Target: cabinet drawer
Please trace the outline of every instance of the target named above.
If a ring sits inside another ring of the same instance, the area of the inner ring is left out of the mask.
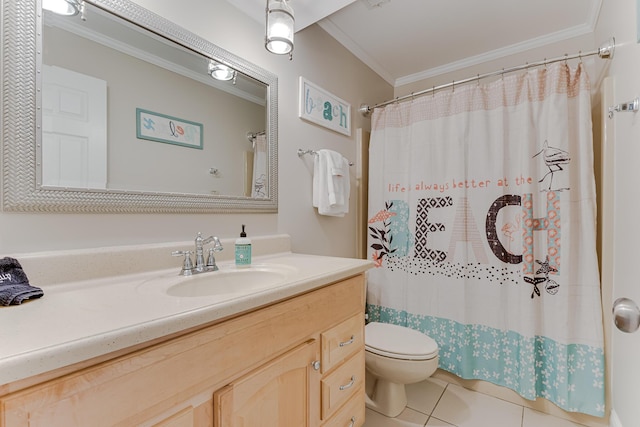
[[[359,352],[353,356],[333,372],[323,378],[321,382],[321,418],[324,420],[328,419],[335,411],[358,392],[364,389],[365,365],[364,352]]]
[[[327,421],[322,424],[322,427],[360,427],[364,424],[365,418],[365,408],[364,389],[360,388],[354,392],[354,394],[348,402],[334,413]]]
[[[364,348],[364,315],[360,313],[321,334],[322,352],[322,372],[325,373],[329,371],[335,366],[352,355]]]

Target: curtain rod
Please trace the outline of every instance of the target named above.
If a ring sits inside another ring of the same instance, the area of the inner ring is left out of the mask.
[[[416,92],[406,95],[371,106],[365,104],[361,104],[358,110],[362,115],[367,116],[375,109],[397,102],[401,102],[419,96],[435,92],[444,89],[490,77],[501,75],[534,67],[545,66],[552,63],[597,55],[602,59],[609,59],[613,58],[615,47],[615,38],[611,37],[596,50],[590,52],[571,55],[566,54],[562,57],[547,59],[533,63],[529,63],[483,74],[457,81],[455,81]]]

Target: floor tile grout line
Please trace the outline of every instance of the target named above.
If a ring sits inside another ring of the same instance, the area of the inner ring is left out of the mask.
[[[430,412],[430,413],[425,412],[418,408],[415,408],[408,405],[404,408],[408,408],[420,413],[421,413],[430,417],[438,404],[442,398],[449,384],[450,383],[446,383],[438,399]]]
[[[452,423],[442,419],[438,418],[434,416],[429,416],[429,418],[427,421],[427,422],[424,427],[426,427],[426,425],[431,419],[432,418],[436,420],[441,421],[452,427],[458,427],[458,425],[452,424]]]
[[[433,415],[438,405],[442,399],[449,385],[449,383],[446,383],[446,384],[436,403],[433,407],[431,411],[427,420],[427,423]]]
[[[464,389],[498,400],[520,407],[521,411],[521,423],[520,427],[524,427],[524,412],[525,406],[510,401],[505,399],[475,390],[466,388],[457,384],[447,382],[441,394],[431,412],[427,420],[427,424],[432,417],[436,419],[447,423],[453,425],[449,422],[433,416],[433,414],[444,395],[449,385],[455,385]],[[547,415],[552,416],[551,413]]]

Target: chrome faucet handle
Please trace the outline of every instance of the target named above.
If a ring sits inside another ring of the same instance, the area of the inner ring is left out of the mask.
[[[191,255],[194,251],[190,251],[174,251],[170,254],[173,256],[184,256],[184,260],[182,268],[180,272],[181,275],[188,276],[193,274],[193,264],[191,259]]]
[[[196,248],[201,248],[205,245],[208,244],[213,241],[218,239],[218,238],[214,236],[210,236],[206,238],[203,238],[201,232],[198,232],[195,240]],[[219,244],[219,239],[218,242]]]
[[[217,236],[213,236],[213,240],[214,244],[213,248],[210,248],[214,250],[212,251],[218,252],[222,251],[224,249],[222,244]]]
[[[223,249],[216,250],[215,247],[213,247],[209,249],[208,259],[207,260],[206,267],[205,267],[207,271],[218,271],[219,269],[216,263],[215,257],[214,254],[216,251],[219,251]]]

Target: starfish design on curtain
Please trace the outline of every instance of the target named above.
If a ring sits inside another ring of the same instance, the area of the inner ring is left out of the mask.
[[[542,267],[536,271],[536,275],[541,273],[545,275],[546,282],[545,289],[549,294],[554,295],[559,291],[560,284],[553,280],[549,279],[549,273],[556,273],[559,271],[554,267],[549,265],[549,257],[547,256],[544,262],[537,260],[535,261]]]
[[[552,272],[557,273],[558,271],[556,268],[549,265],[549,257],[547,256],[544,262],[539,261],[541,260],[536,260],[536,262],[542,267],[536,271],[536,275],[537,274],[543,273],[548,278],[550,272]]]

